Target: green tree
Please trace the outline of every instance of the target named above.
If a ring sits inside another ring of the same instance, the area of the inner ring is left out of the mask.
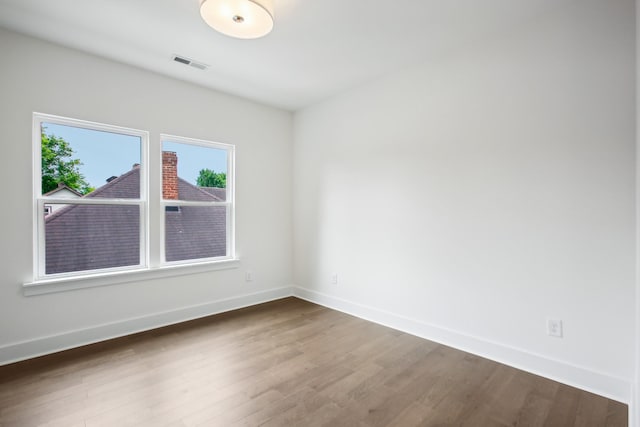
[[[52,134],[46,135],[44,127],[41,136],[41,158],[42,190],[43,194],[53,190],[57,188],[60,182],[84,195],[94,190],[85,179],[78,168],[83,164],[79,159],[72,159],[74,151],[67,141]]]
[[[217,173],[210,169],[203,169],[199,171],[199,175],[197,178],[197,185],[201,187],[211,187],[226,188],[226,173]]]

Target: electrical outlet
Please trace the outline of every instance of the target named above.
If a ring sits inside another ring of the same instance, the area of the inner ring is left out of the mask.
[[[563,337],[563,329],[562,320],[554,319],[547,319],[547,334],[550,336],[561,338]]]
[[[245,275],[245,281],[247,282],[251,282],[253,279],[253,275],[251,271],[247,271]]]
[[[332,274],[331,279],[331,283],[334,284],[338,284],[338,275],[339,274],[336,273]]]

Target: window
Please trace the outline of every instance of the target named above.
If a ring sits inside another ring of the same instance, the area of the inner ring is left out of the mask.
[[[35,187],[36,221],[36,278],[52,277],[74,274],[147,267],[146,231],[146,183],[143,163],[148,138],[146,132],[58,117],[34,114]],[[118,177],[110,182],[105,181],[115,173]]]
[[[229,145],[166,135],[161,135],[162,161],[162,203],[164,210],[162,256],[165,263],[179,263],[210,259],[228,259],[233,253],[232,225],[233,211],[233,147]]]
[[[34,222],[36,227],[34,241],[34,282],[70,277],[92,277],[129,270],[142,271],[176,265],[199,264],[233,259],[233,173],[234,147],[230,145],[163,135],[155,145],[154,168],[149,168],[147,154],[154,141],[149,141],[148,132],[36,113],[34,117]],[[160,178],[158,195],[148,193],[150,176]],[[149,223],[159,224],[160,230],[149,230]],[[149,207],[160,207],[161,211],[155,212]],[[148,169],[159,171],[151,175]]]

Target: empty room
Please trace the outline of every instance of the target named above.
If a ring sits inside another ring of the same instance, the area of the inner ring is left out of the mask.
[[[637,80],[637,9],[635,0],[322,0],[0,0],[0,127],[2,131],[0,180],[7,195],[1,210],[0,307],[0,427],[191,426],[630,426],[640,427],[640,305],[638,281]]]

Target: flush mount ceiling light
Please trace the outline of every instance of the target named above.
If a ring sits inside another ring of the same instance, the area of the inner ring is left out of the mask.
[[[262,37],[268,34],[273,29],[273,10],[271,0],[201,0],[200,12],[202,17],[207,24],[216,30],[226,35],[237,38],[250,39]]]

